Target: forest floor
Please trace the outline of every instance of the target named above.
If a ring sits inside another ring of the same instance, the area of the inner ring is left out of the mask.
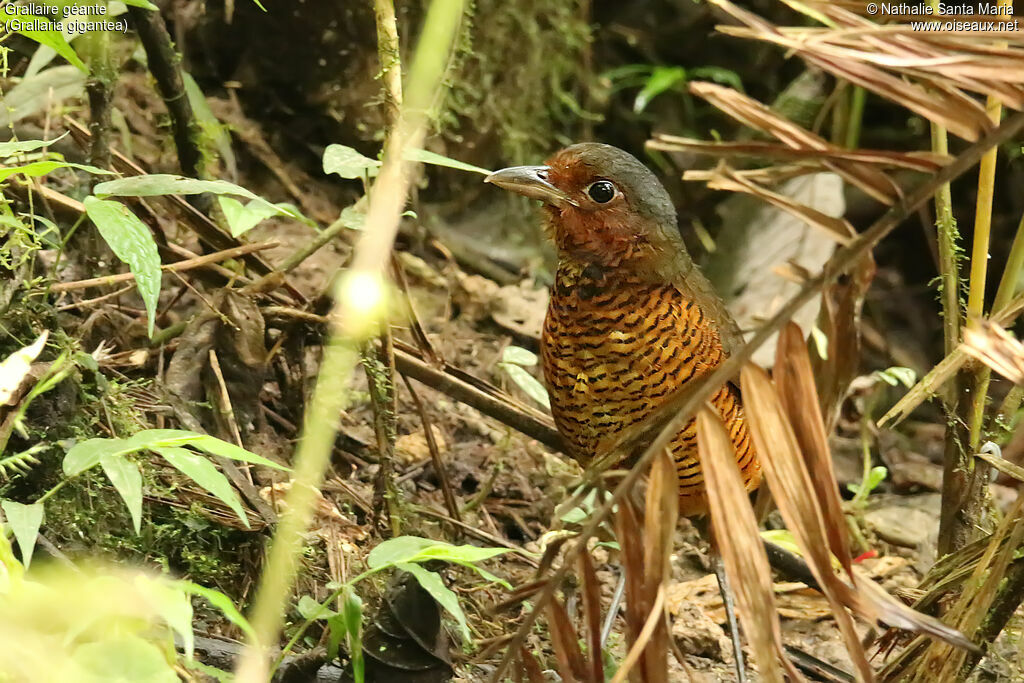
[[[439,473],[433,465],[419,408],[403,382],[398,381],[395,468],[402,533],[477,545],[516,549],[484,563],[487,569],[517,588],[532,582],[542,550],[560,537],[552,529],[578,529],[578,519],[562,506],[579,482],[580,467],[534,440],[428,386],[413,383],[431,422],[445,468]],[[546,303],[546,288],[530,279],[504,285],[467,270],[436,246],[437,242],[410,218],[399,253],[416,316],[438,355],[452,366],[506,389],[526,406],[532,402],[499,364],[510,344],[535,350]],[[866,543],[857,564],[890,591],[909,596],[934,559],[941,470],[928,456],[941,446],[941,431],[920,423],[909,440],[895,440],[883,455],[890,479],[849,514]],[[354,379],[353,401],[341,418],[338,447],[296,595],[325,599],[328,582],[361,570],[365,556],[388,526],[375,515],[374,484],[378,471],[373,407],[364,371],[359,368]],[[714,681],[732,680],[732,656],[714,576],[708,570],[707,545],[688,520],[679,523],[667,602],[674,643],[685,658],[686,670],[673,660],[673,680]],[[299,168],[303,165],[267,154],[260,126],[237,115],[234,126],[240,173],[235,181],[272,201],[291,201],[322,222],[329,222],[348,204],[336,181]],[[459,647],[457,634],[451,638],[458,680],[482,681],[498,655],[479,655],[516,628],[522,605],[502,606],[509,594],[497,584],[484,584],[474,573],[458,568],[445,572],[466,613],[475,644]],[[776,588],[786,643],[848,671],[850,665],[825,598],[803,586],[779,579]],[[176,172],[176,158],[150,117],[155,103],[139,79],[125,75],[115,104],[125,115],[125,140],[132,140],[132,158],[150,172]],[[292,451],[302,408],[270,372],[261,387],[254,387],[261,410],[248,447],[270,458],[286,461]],[[141,321],[133,292],[61,319],[68,334],[90,345],[99,337],[107,339],[111,356],[139,349],[144,341],[130,333],[106,335],[125,314]],[[312,302],[324,294],[349,255],[349,234],[319,250],[291,273],[288,280]],[[300,382],[307,390],[317,370],[319,349],[316,343],[291,345],[295,336],[315,338],[321,331],[270,321],[270,338],[276,353],[293,354],[288,364],[304,369]],[[315,230],[299,223],[271,217],[246,236],[246,242],[277,241],[262,257],[274,264],[309,242]],[[167,321],[186,321],[206,306],[204,284],[188,275],[184,279],[165,277],[162,303]],[[1017,649],[1022,623],[1018,618],[976,675],[978,680],[1024,680]],[[175,341],[160,353],[116,368],[116,377],[159,399],[164,361],[175,353]],[[152,548],[101,547],[103,540],[79,537],[61,548],[71,556],[98,550],[180,570],[183,565]],[[862,479],[857,425],[846,425],[834,444],[841,489]],[[616,549],[603,545],[592,550],[607,607],[620,571]],[[219,587],[244,605],[260,568],[254,560]],[[195,238],[164,215],[168,238],[196,251]],[[441,478],[452,486],[463,523],[452,523],[442,493]],[[369,605],[379,604],[387,588],[369,582],[360,589]],[[608,641],[613,660],[624,656],[620,621]],[[235,637],[239,634],[211,617],[205,635]],[[156,425],[159,412],[138,404],[131,409],[144,421]],[[270,500],[281,486],[280,477],[256,481]],[[405,320],[395,320],[395,337],[414,345]],[[194,506],[195,497],[172,501],[155,496],[152,505]],[[547,664],[554,660],[534,635],[528,645]],[[54,541],[74,538],[73,529],[48,528]],[[80,292],[62,297],[58,306],[100,295]],[[466,241],[486,242],[495,235],[463,234]],[[290,192],[278,179],[282,176],[301,179]],[[61,279],[89,277],[68,266]],[[431,216],[432,206],[414,206],[423,221]],[[299,648],[316,644],[321,634],[312,631]],[[240,536],[266,533],[231,529],[236,545]],[[223,112],[231,103],[220,100],[213,107]],[[212,525],[225,516],[204,514]],[[291,613],[289,629],[301,619]],[[578,608],[569,598],[570,615]]]

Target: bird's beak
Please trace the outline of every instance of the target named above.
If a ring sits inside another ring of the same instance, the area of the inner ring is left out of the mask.
[[[502,169],[494,172],[487,176],[484,182],[491,183],[506,190],[562,208],[566,206],[579,206],[567,194],[547,181],[549,166],[519,166]]]

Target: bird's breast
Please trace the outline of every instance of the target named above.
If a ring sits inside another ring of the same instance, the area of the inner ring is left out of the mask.
[[[696,303],[688,299],[672,284],[652,284],[637,277],[621,276],[588,269],[562,267],[559,271],[547,311],[541,346],[544,371],[556,424],[577,450],[576,456],[586,461],[615,441],[623,430],[642,421],[683,384],[712,370],[724,357],[718,331]]]

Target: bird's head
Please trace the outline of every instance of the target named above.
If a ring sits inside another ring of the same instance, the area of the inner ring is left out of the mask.
[[[644,270],[670,279],[679,258],[686,254],[677,227],[676,212],[666,191],[653,173],[629,153],[612,146],[596,143],[581,143],[566,148],[553,155],[544,166],[524,166],[502,169],[489,175],[485,181],[545,203],[548,229],[562,257],[610,268],[622,267],[637,271]]]

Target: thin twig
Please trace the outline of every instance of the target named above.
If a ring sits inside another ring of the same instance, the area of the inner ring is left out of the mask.
[[[256,244],[249,244],[161,266],[161,270],[168,272],[181,272],[210,265],[222,261],[233,259],[245,254],[253,253],[273,248],[278,246],[278,242],[265,242]],[[49,288],[53,292],[65,292],[131,281],[135,280],[135,274],[131,272],[64,283],[55,283]]]
[[[426,440],[436,474],[438,478],[448,512],[457,521],[462,521],[457,502],[445,470],[444,463],[433,432],[433,423],[422,402],[409,379],[403,373],[402,378],[419,413],[424,430]]]

